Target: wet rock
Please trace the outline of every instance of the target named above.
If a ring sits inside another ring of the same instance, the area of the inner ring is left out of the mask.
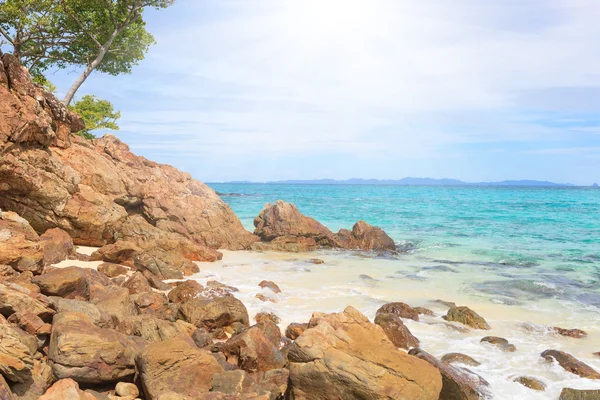
[[[98,271],[110,278],[113,278],[118,276],[127,274],[130,270],[130,269],[122,265],[106,262],[98,266]]]
[[[516,378],[512,381],[519,383],[524,386],[530,389],[538,391],[543,391],[546,389],[546,385],[538,379],[531,377],[525,376],[521,376]]]
[[[431,310],[427,308],[423,307],[414,307],[413,309],[419,314],[421,315],[434,316],[434,312]]]
[[[286,337],[292,340],[296,340],[307,328],[308,330],[308,323],[292,323],[286,328],[285,335]]]
[[[60,379],[50,387],[46,393],[42,396],[41,396],[39,400],[97,400],[94,396],[81,390],[79,387],[78,383],[71,379]]]
[[[249,318],[247,310],[242,302],[232,296],[226,296],[210,300],[198,299],[191,300],[182,304],[180,308],[180,315],[184,320],[193,324],[198,327],[204,327],[210,330],[231,325],[237,321],[247,326],[249,323]]]
[[[254,318],[254,320],[258,323],[266,321],[270,321],[274,323],[274,324],[278,324],[282,321],[281,320],[277,315],[271,312],[258,312]]]
[[[564,388],[561,392],[559,400],[600,400],[600,390],[580,390],[569,388]]]
[[[179,304],[198,298],[203,298],[202,293],[204,291],[204,287],[199,283],[193,280],[188,280],[179,284],[173,289],[169,292],[168,297],[171,302]]]
[[[549,361],[555,360],[565,370],[581,377],[591,379],[600,379],[600,373],[596,371],[588,365],[578,360],[568,353],[556,350],[546,350],[540,356]]]
[[[83,383],[98,384],[120,380],[131,379],[135,372],[134,358],[138,351],[138,344],[130,338],[114,330],[98,328],[86,315],[75,313],[60,313],[55,316],[49,346],[49,358],[52,362],[52,369],[55,376],[59,379],[70,378]]]
[[[449,353],[444,355],[441,359],[441,361],[449,364],[458,363],[470,366],[477,366],[481,365],[480,363],[471,357],[465,354],[459,353]]]
[[[406,303],[398,302],[392,302],[384,305],[377,310],[376,315],[381,314],[394,314],[402,318],[413,319],[411,320],[419,321],[419,315],[418,311],[413,308]]]
[[[600,352],[596,352],[592,354],[595,354],[593,355],[600,357]]]
[[[558,327],[552,327],[551,330],[552,331],[557,334],[562,336],[574,338],[582,338],[587,337],[587,333],[586,332],[579,329],[566,329]]]
[[[269,297],[261,293],[257,294],[256,293],[255,298],[256,298],[263,302],[269,302],[276,303],[278,302],[276,298],[272,297]]]
[[[316,258],[311,259],[307,260],[308,263],[315,264],[315,265],[324,264],[325,262],[324,260]]]
[[[374,323],[382,327],[389,340],[397,347],[408,349],[419,346],[419,341],[404,324],[399,316],[395,314],[381,313],[376,316]]]
[[[275,283],[271,281],[264,280],[260,282],[258,286],[262,288],[267,288],[277,294],[277,293],[281,293],[281,291],[278,285]]]
[[[369,286],[375,287],[379,285],[380,281],[371,277],[371,276],[364,274],[362,274],[358,276],[363,282]]]
[[[31,371],[34,366],[34,355],[37,350],[37,342],[34,337],[15,327],[7,323],[0,324],[0,371],[9,381],[16,382],[25,382],[31,378]]]
[[[148,342],[158,342],[180,337],[189,338],[198,329],[193,325],[180,320],[172,322],[156,318],[149,315],[141,315],[129,317],[119,323],[115,330],[127,336],[136,336],[141,338]]]
[[[492,336],[487,336],[483,338],[482,338],[480,342],[483,343],[488,343],[495,346],[501,350],[505,352],[515,352],[517,347],[511,344],[505,339],[500,337]]]
[[[291,252],[296,253],[313,251],[318,249],[318,245],[314,238],[287,236],[285,237],[279,237],[273,240],[266,242],[256,242],[251,245],[251,250],[258,251],[285,252]]]
[[[388,340],[380,327],[370,323],[366,317],[352,307],[348,307],[340,314],[313,314],[307,330],[292,344],[288,354],[290,377],[289,393],[297,399],[322,398],[343,398],[386,399],[395,398],[429,400],[438,400],[442,385],[440,373],[427,363],[400,351]]]
[[[136,272],[122,284],[122,287],[128,289],[130,294],[151,293],[153,292],[152,288],[147,280],[141,272]]]
[[[137,386],[131,383],[124,382],[120,382],[116,384],[115,391],[118,396],[135,398],[139,396],[139,390]]]
[[[278,349],[259,327],[254,326],[235,336],[228,340],[223,347],[222,350],[226,357],[228,362],[236,365],[243,370],[251,372],[260,371],[266,371],[281,368],[286,364],[286,361]]]
[[[441,362],[431,355],[419,348],[415,348],[409,351],[409,354],[426,361],[438,369],[442,376],[443,384],[439,399],[475,400],[486,399],[489,395],[489,383],[482,378],[467,369],[457,367]]]
[[[74,246],[73,241],[69,234],[61,229],[57,228],[49,229],[39,237],[42,244],[44,253],[44,265],[49,265],[58,263],[74,255]]]
[[[151,400],[160,399],[169,392],[177,395],[172,399],[181,399],[187,396],[194,399],[203,398],[202,394],[209,392],[212,385],[212,378],[214,374],[222,373],[223,369],[216,360],[209,352],[197,348],[192,342],[181,339],[173,339],[168,341],[154,343],[146,346],[136,358],[136,364],[146,398]]]
[[[448,312],[443,318],[448,321],[458,322],[476,329],[488,330],[491,329],[487,322],[478,314],[476,312],[465,306],[451,308]]]
[[[443,300],[437,299],[439,300],[435,300],[435,302],[442,305],[447,307],[448,308],[454,308],[458,306],[453,302],[451,302]]]

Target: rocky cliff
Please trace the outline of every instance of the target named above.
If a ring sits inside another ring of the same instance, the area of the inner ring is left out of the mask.
[[[121,240],[130,241],[141,247],[159,237],[184,237],[198,245],[210,248],[244,249],[257,239],[244,229],[232,210],[209,187],[172,167],[156,163],[131,153],[128,146],[113,136],[108,135],[90,142],[72,134],[84,128],[79,116],[70,112],[52,95],[33,83],[28,73],[11,54],[0,54],[0,208],[17,212],[30,223],[38,233],[57,227],[69,233],[75,244],[101,246]]]

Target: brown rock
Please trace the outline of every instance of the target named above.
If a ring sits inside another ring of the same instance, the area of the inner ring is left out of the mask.
[[[564,388],[561,393],[559,400],[600,400],[600,390],[580,390],[569,388]]]
[[[0,399],[5,400],[12,400],[16,399],[13,396],[11,389],[7,383],[2,375],[0,375]],[[2,66],[0,61],[0,74],[2,71]],[[1,80],[1,75],[0,78]]]
[[[442,376],[443,384],[440,395],[440,399],[473,400],[479,400],[489,397],[488,389],[489,385],[484,379],[464,368],[460,368],[441,362],[420,348],[413,348],[409,354],[426,361],[438,369]]]
[[[81,390],[79,387],[78,383],[71,379],[60,379],[49,388],[48,391],[38,400],[97,400],[94,396]]]
[[[5,323],[0,325],[0,371],[9,381],[16,382],[25,382],[31,378],[31,370],[34,368],[33,357],[37,349],[37,343],[34,337],[29,335],[17,328]]]
[[[139,390],[137,386],[131,383],[123,382],[118,382],[115,388],[115,391],[118,396],[135,398],[139,396]]]
[[[563,336],[574,338],[582,338],[587,337],[587,333],[586,332],[579,329],[566,329],[558,327],[552,327],[551,330],[557,334]]]
[[[43,267],[43,258],[44,254],[42,245],[39,241],[39,237],[27,221],[15,213],[0,211],[0,264],[10,266],[19,272],[28,271],[35,273],[40,273]]]
[[[24,292],[0,284],[0,314],[7,317],[15,313],[25,314],[30,313],[38,316],[45,321],[50,321],[55,311],[48,307],[48,303],[44,301],[41,297],[24,293]]]
[[[258,286],[262,288],[267,288],[277,294],[277,293],[281,293],[281,291],[278,285],[275,283],[271,281],[264,280],[260,282]]]
[[[596,353],[592,353],[595,355],[599,357],[600,357],[600,352],[594,352]]]
[[[152,288],[147,280],[141,272],[136,272],[123,283],[122,287],[128,289],[130,294],[151,293],[153,292]]]
[[[100,310],[96,305],[86,301],[69,299],[65,299],[58,297],[51,297],[52,304],[58,313],[81,313],[86,315],[91,320],[93,324],[102,328],[108,328],[113,326],[113,322],[110,316],[106,313]]]
[[[458,363],[471,366],[477,366],[482,365],[478,361],[467,355],[460,353],[449,353],[444,355],[441,359],[441,361],[449,364]]]
[[[106,262],[98,266],[98,271],[110,278],[113,278],[118,276],[127,274],[131,270],[126,267],[121,265],[108,262]]]
[[[432,310],[422,307],[414,307],[413,309],[419,314],[421,315],[434,316],[434,312]]]
[[[325,262],[324,260],[316,258],[311,259],[307,260],[308,263],[319,265],[320,264],[324,264]]]
[[[546,350],[540,356],[549,361],[555,360],[565,370],[581,377],[591,379],[600,379],[600,373],[596,371],[588,365],[578,360],[568,353],[556,350]]]
[[[149,315],[141,315],[129,317],[124,320],[117,326],[116,330],[128,336],[136,336],[140,337],[148,342],[155,342],[164,341],[175,338],[189,338],[198,329],[193,325],[180,320],[173,322],[162,320]]]
[[[115,264],[121,264],[133,267],[135,256],[143,250],[136,245],[127,241],[119,240],[114,243],[103,246],[92,254],[90,258],[91,261],[100,261],[100,260]]]
[[[58,268],[32,279],[32,282],[39,286],[42,293],[48,296],[57,296],[72,299],[85,300],[89,300],[90,296],[90,285],[94,283],[108,284],[108,280],[103,276],[94,270],[87,270],[83,268],[72,266],[73,267]]]
[[[179,304],[184,303],[187,301],[197,299],[203,299],[202,292],[204,291],[204,287],[196,281],[192,280],[188,280],[176,286],[176,287],[169,292],[168,297],[171,302]]]
[[[376,316],[374,323],[382,327],[389,340],[397,347],[408,349],[419,346],[419,340],[410,333],[409,329],[404,324],[399,316],[395,314],[381,313]]]
[[[326,315],[318,313],[313,314],[308,329],[292,344],[288,354],[290,377],[290,394],[296,399],[336,398],[345,399],[361,398],[366,399],[387,399],[396,398],[428,400],[437,400],[442,387],[441,376],[435,368],[423,361],[399,351],[387,338],[380,327],[370,323],[366,317],[352,307],[347,307],[343,313]]]
[[[202,328],[197,328],[192,335],[192,339],[198,348],[204,348],[210,346],[212,346],[213,342],[213,340],[212,336],[206,329]]]
[[[34,359],[34,366],[28,379],[23,382],[14,384],[12,390],[16,399],[23,400],[38,400],[52,384],[53,378],[51,367],[47,364],[47,360],[44,358],[40,360]]]
[[[269,312],[258,312],[254,318],[254,320],[258,323],[266,321],[270,321],[274,323],[274,324],[278,324],[282,321],[281,320],[278,316],[273,313]]]
[[[395,251],[396,247],[395,242],[380,228],[372,226],[364,221],[358,221],[353,227],[352,231],[344,230],[345,229],[340,230],[336,236],[336,239],[343,245],[341,246],[347,249],[355,249],[367,251]]]
[[[144,293],[134,296],[134,301],[138,314],[143,315],[151,315],[157,318],[168,320],[173,322],[177,319],[178,311],[178,306],[174,304],[169,304],[166,296],[164,293],[152,292],[150,293]]]
[[[211,387],[213,374],[223,373],[223,369],[218,363],[208,352],[197,348],[193,343],[180,339],[173,339],[168,341],[154,343],[146,346],[136,358],[136,363],[146,398],[150,400],[159,399],[163,395],[169,393],[175,393],[179,396],[172,399],[180,399],[186,396],[195,399],[202,398],[202,394],[208,392]]]
[[[402,318],[413,319],[411,320],[419,321],[419,315],[418,311],[406,304],[401,302],[392,302],[384,305],[377,310],[376,314],[394,314]]]
[[[52,369],[55,376],[59,379],[70,378],[83,383],[97,384],[132,378],[135,372],[134,358],[138,351],[138,344],[130,338],[114,330],[96,327],[86,315],[75,313],[59,313],[54,318],[52,334],[50,340],[48,356],[52,362]]]
[[[269,320],[265,320],[257,323],[254,327],[262,331],[266,338],[277,348],[279,348],[281,343],[282,337],[281,331],[277,324]]]
[[[196,299],[188,301],[182,304],[180,308],[180,315],[184,320],[193,324],[198,327],[204,327],[210,330],[231,325],[237,321],[247,326],[249,323],[249,318],[247,310],[242,302],[232,296],[226,296],[213,299]]]
[[[286,364],[286,361],[275,345],[265,335],[259,327],[254,326],[235,336],[228,340],[223,347],[222,350],[226,357],[228,362],[236,365],[242,369],[252,372],[257,371],[266,371],[281,368]]]
[[[464,305],[459,307],[452,307],[448,312],[443,318],[448,321],[458,322],[476,329],[488,330],[491,329],[485,320],[474,311]]]
[[[51,229],[48,229],[40,238],[43,247],[44,257],[44,265],[49,265],[61,262],[74,255],[75,254],[73,241],[69,234],[63,230],[58,228]]]
[[[308,323],[292,323],[286,328],[285,335],[286,337],[292,340],[296,340],[307,328],[308,330]]]
[[[90,301],[103,313],[109,316],[115,326],[124,319],[130,316],[136,315],[137,311],[134,303],[129,293],[128,289],[114,286],[108,286],[92,292],[90,296]]]
[[[255,298],[256,298],[263,302],[268,302],[277,303],[277,299],[273,297],[269,297],[261,293],[257,294],[256,293]]]
[[[142,272],[152,287],[158,290],[163,291],[168,291],[172,289],[173,288],[169,285],[165,283],[159,278],[151,272],[147,270],[142,271]]]
[[[319,246],[316,241],[312,238],[289,236],[282,237],[279,237],[268,242],[256,242],[251,245],[251,250],[258,251],[287,252],[299,253],[300,252],[307,252],[317,250]]]
[[[505,339],[500,337],[492,336],[487,336],[483,338],[482,338],[480,342],[483,343],[488,343],[497,347],[501,350],[505,352],[515,352],[517,347],[511,344]]]
[[[11,316],[15,316],[17,320],[17,325],[23,330],[29,334],[34,335],[45,325],[44,321],[36,315],[30,313],[24,314],[20,314],[16,313]]]
[[[530,389],[538,391],[543,391],[546,389],[546,385],[542,382],[539,380],[535,378],[525,376],[521,376],[516,378],[512,381],[519,383],[524,386]]]

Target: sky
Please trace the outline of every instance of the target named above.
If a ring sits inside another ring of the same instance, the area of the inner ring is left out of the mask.
[[[180,168],[202,181],[371,178],[392,179],[409,176],[459,179],[472,182],[512,179],[533,179],[587,185],[600,181],[600,2],[595,0],[266,0],[178,0],[170,9],[146,12],[145,19],[157,42],[132,74],[113,77],[94,72],[77,95],[90,93],[111,101],[122,114],[118,135],[139,155]],[[75,71],[67,70],[48,74],[62,95],[76,77]]]

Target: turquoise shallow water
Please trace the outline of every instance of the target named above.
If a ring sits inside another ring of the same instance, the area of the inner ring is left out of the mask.
[[[336,232],[339,228],[350,228],[358,220],[363,219],[386,230],[404,252],[414,255],[420,264],[431,263],[431,267],[442,266],[459,269],[463,266],[480,267],[491,272],[471,287],[474,291],[496,297],[507,304],[517,301],[553,298],[560,298],[600,309],[600,190],[579,188],[429,187],[357,185],[284,185],[262,184],[210,184],[236,212],[246,229],[253,230],[253,219],[266,203],[281,199],[296,204],[301,212],[318,220]]]

